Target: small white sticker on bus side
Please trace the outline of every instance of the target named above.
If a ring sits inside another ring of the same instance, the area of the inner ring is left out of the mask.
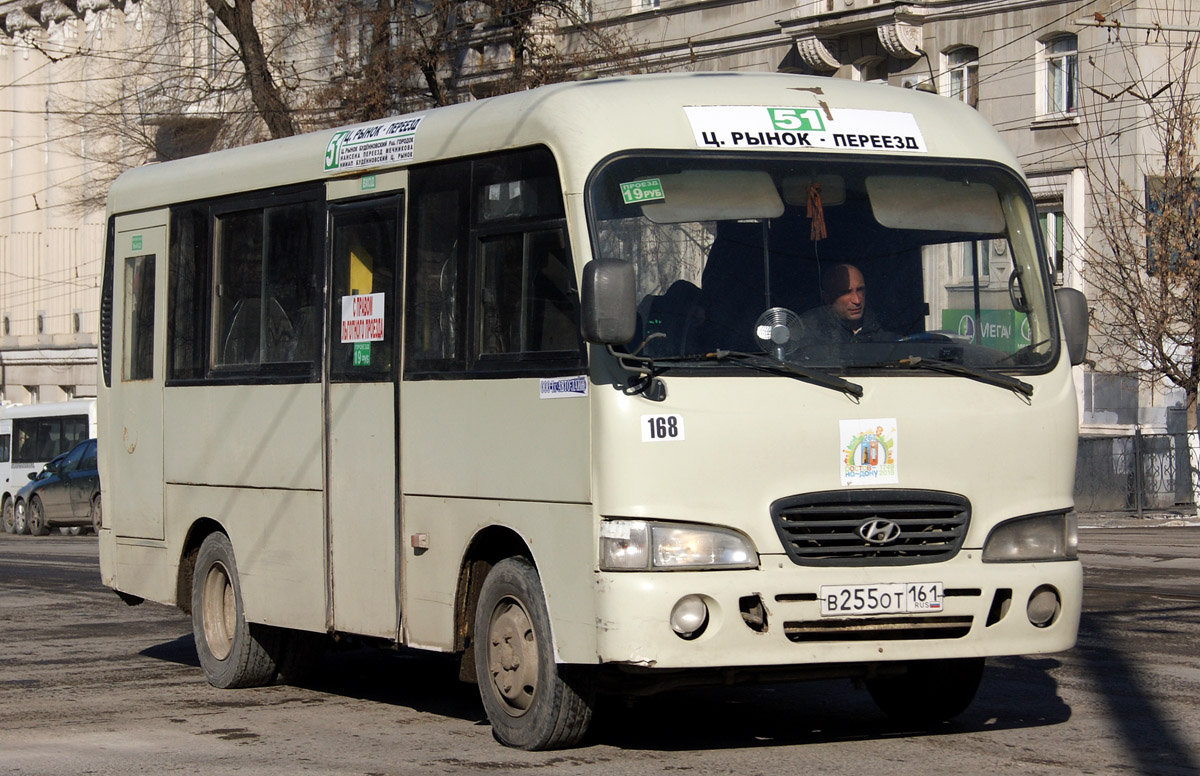
[[[657,415],[641,415],[642,442],[679,441],[684,440],[684,424],[682,416],[675,414],[661,414]]]
[[[586,397],[588,393],[588,385],[586,376],[574,376],[559,378],[540,378],[539,393],[541,399],[548,399],[578,397]]]

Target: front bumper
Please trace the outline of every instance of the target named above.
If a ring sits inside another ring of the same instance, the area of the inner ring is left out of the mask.
[[[654,668],[713,668],[735,666],[781,666],[1048,653],[1069,649],[1076,641],[1082,597],[1082,567],[1078,561],[983,564],[978,550],[963,550],[953,559],[942,563],[896,567],[800,567],[782,555],[763,555],[760,569],[740,571],[601,573],[597,575],[597,641],[599,662]],[[848,585],[915,582],[942,582],[946,593],[942,612],[928,614],[821,617],[816,594],[822,584]],[[686,595],[700,595],[708,605],[709,623],[700,635],[689,640],[678,637],[669,623],[672,607]],[[1062,607],[1047,627],[1033,626],[1025,610],[1034,591],[1048,586],[1057,592]],[[765,614],[765,622],[758,622],[757,613]]]

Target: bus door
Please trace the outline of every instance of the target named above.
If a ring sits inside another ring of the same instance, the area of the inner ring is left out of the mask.
[[[121,381],[122,391],[113,393],[119,403],[108,409],[116,436],[108,441],[123,460],[117,468],[123,476],[102,486],[114,496],[106,502],[122,504],[120,518],[112,524],[121,536],[157,540],[164,539],[162,379],[164,358],[161,333],[165,326],[166,252],[166,213],[160,212],[118,217],[115,222],[113,317],[118,338],[113,339],[112,381]]]
[[[327,407],[329,560],[333,627],[339,631],[397,639],[399,631],[399,552],[397,386],[400,322],[397,289],[403,196],[399,194],[330,207],[331,293],[330,357]]]

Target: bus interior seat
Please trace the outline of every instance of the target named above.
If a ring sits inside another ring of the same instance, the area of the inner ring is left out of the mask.
[[[641,325],[642,337],[634,346],[644,344],[639,354],[649,357],[660,357],[693,354],[696,350],[696,343],[704,318],[703,310],[700,305],[701,290],[692,283],[681,279],[675,281],[662,295],[646,295],[639,305],[639,316]],[[649,339],[656,334],[664,335]]]
[[[259,299],[247,297],[241,300],[235,305],[231,323],[226,337],[221,363],[227,365],[259,363],[260,359],[260,349],[263,332],[260,332],[261,304]],[[273,298],[268,303],[265,337],[267,361],[287,361],[294,327],[278,301]]]
[[[761,231],[758,224],[726,224],[722,225],[711,247],[702,273],[701,290],[701,305],[703,313],[702,342],[706,350],[721,349],[757,351],[754,335],[754,325],[758,317],[766,308],[766,281],[763,268]],[[738,230],[732,227],[749,227]]]
[[[322,323],[321,313],[318,307],[314,305],[306,305],[299,308],[293,318],[293,335],[287,355],[287,361],[315,361],[318,350],[317,345]]]

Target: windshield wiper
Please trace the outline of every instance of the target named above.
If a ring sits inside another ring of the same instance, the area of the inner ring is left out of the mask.
[[[842,392],[857,399],[862,397],[864,392],[861,385],[831,374],[777,361],[764,354],[759,354],[719,349],[698,357],[703,359],[736,364],[743,367],[772,374],[785,375],[823,387]]]
[[[910,356],[896,361],[868,365],[864,368],[895,368],[922,369],[960,376],[999,387],[1006,388],[1031,399],[1034,389],[1032,385],[1024,381],[1006,374],[986,370],[957,363],[914,356]]]

